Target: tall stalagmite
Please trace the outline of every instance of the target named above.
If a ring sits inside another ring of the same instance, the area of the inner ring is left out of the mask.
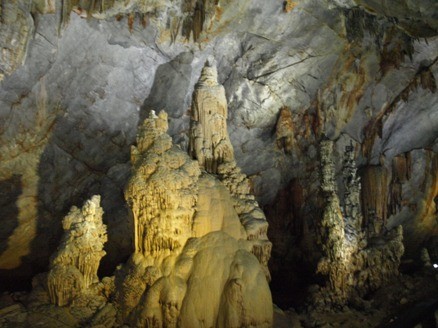
[[[194,89],[191,111],[190,136],[189,153],[193,158],[198,160],[200,167],[211,173],[218,173],[218,166],[222,163],[230,162],[234,160],[233,149],[227,133],[227,103],[224,87],[217,82],[217,70],[213,63],[207,61],[202,71],[201,76]]]
[[[52,257],[48,279],[48,289],[51,302],[60,306],[67,305],[77,296],[87,289],[94,283],[99,281],[97,273],[101,258],[106,254],[103,248],[104,244],[107,240],[106,227],[102,222],[103,210],[100,205],[100,196],[96,195],[86,202],[81,210],[73,205],[68,215],[63,220],[64,235],[56,253]]]
[[[268,223],[264,214],[251,192],[250,182],[245,174],[241,172],[234,159],[234,152],[228,135],[226,121],[228,108],[224,87],[218,83],[216,66],[209,59],[206,63],[193,93],[189,149],[189,154],[199,162],[200,167],[211,173],[217,174],[222,183],[227,187],[231,194],[235,209],[252,245],[252,251],[263,266],[267,277],[270,277],[268,266],[272,246],[267,236]]]

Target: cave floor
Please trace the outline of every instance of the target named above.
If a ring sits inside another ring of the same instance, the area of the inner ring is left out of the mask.
[[[295,328],[306,327],[336,327],[359,328],[371,327],[382,328],[405,328],[414,327],[419,328],[438,327],[438,270],[425,269],[411,274],[402,274],[387,285],[362,299],[357,300],[337,309],[315,309],[309,306],[304,306],[283,310],[277,307],[275,308],[274,327],[282,328],[290,327]]]
[[[274,327],[279,328],[335,327],[360,328],[370,327],[383,328],[410,327],[421,328],[437,327],[438,313],[438,270],[424,269],[410,274],[402,274],[387,285],[362,299],[357,300],[337,309],[316,309],[310,306],[299,306],[285,310],[274,305]],[[89,303],[81,308],[65,307],[59,307],[49,304],[47,295],[41,290],[35,290],[31,292],[4,292],[0,297],[0,327],[9,328],[45,327],[93,327],[91,317],[107,304],[108,300],[94,299],[95,304]],[[115,319],[108,318],[111,323],[105,327],[129,327],[113,323]]]

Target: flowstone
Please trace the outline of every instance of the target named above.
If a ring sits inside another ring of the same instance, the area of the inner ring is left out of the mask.
[[[56,253],[52,257],[47,283],[50,299],[52,303],[60,306],[69,305],[73,299],[79,296],[93,284],[99,281],[97,273],[101,258],[107,253],[102,249],[107,240],[106,227],[102,222],[103,209],[100,206],[100,196],[96,195],[86,202],[81,209],[73,206],[68,214],[63,220],[64,235]]]
[[[241,221],[234,205],[234,196],[218,178],[206,172],[201,172],[200,165],[174,144],[167,132],[167,114],[161,111],[158,116],[152,111],[139,129],[136,146],[132,146],[131,155],[133,173],[124,193],[134,217],[135,235],[135,252],[128,261],[115,275],[116,299],[120,323],[124,322],[136,327],[237,327],[246,326],[271,327],[273,314],[272,301],[264,268],[254,255],[254,245]]]

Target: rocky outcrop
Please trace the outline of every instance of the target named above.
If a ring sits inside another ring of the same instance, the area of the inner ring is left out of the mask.
[[[78,297],[92,285],[98,282],[97,272],[101,258],[107,253],[102,249],[107,240],[106,227],[102,222],[103,209],[100,206],[100,196],[93,196],[91,200],[87,201],[82,208],[72,207],[69,213],[63,220],[64,235],[56,253],[52,256],[47,284],[51,303],[61,306],[70,304],[74,298]]]
[[[200,238],[190,239],[180,254],[174,261],[168,274],[158,279],[147,291],[138,307],[134,310],[129,321],[136,327],[195,327],[201,325],[205,325],[209,327],[240,327],[244,326],[267,327],[272,327],[272,301],[268,285],[264,274],[256,258],[249,253],[241,244],[229,235],[219,231],[210,233]]]

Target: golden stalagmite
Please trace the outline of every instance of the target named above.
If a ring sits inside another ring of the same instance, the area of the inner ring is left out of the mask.
[[[264,214],[251,192],[250,182],[246,175],[241,171],[234,159],[234,151],[228,135],[226,121],[228,109],[224,87],[218,83],[216,65],[209,59],[205,64],[198,82],[195,87],[193,94],[189,148],[189,154],[199,162],[200,167],[213,174],[218,174],[218,178],[228,189],[231,195],[234,208],[247,234],[247,238],[252,245],[252,251],[263,266],[266,276],[270,279],[269,271],[267,267],[271,252],[272,245],[267,236],[268,223]]]
[[[107,253],[103,250],[104,243],[107,241],[106,226],[102,222],[103,209],[100,206],[100,196],[96,195],[86,202],[81,209],[73,206],[68,214],[63,220],[63,224],[64,234],[57,252],[52,256],[47,284],[51,302],[59,306],[69,305],[72,300],[86,290],[93,284],[99,281],[97,273],[101,258]]]
[[[167,114],[161,111],[158,116],[152,111],[139,130],[136,145],[131,148],[132,175],[125,191],[125,196],[134,216],[135,252],[128,261],[116,274],[115,285],[117,306],[119,310],[118,320],[137,327],[196,327],[202,325],[213,327],[246,326],[271,327],[273,315],[272,302],[264,267],[251,252],[254,248],[254,242],[248,239],[248,229],[242,224],[234,205],[234,196],[224,184],[212,174],[201,172],[198,162],[192,159],[178,147],[173,145],[171,138],[167,133]],[[260,233],[252,232],[259,237]]]
[[[227,103],[224,87],[217,82],[217,70],[214,64],[207,61],[202,71],[201,76],[194,89],[191,111],[190,134],[189,154],[194,158],[198,160],[200,167],[211,173],[217,173],[219,164],[234,161],[234,156],[233,149],[227,133]]]

